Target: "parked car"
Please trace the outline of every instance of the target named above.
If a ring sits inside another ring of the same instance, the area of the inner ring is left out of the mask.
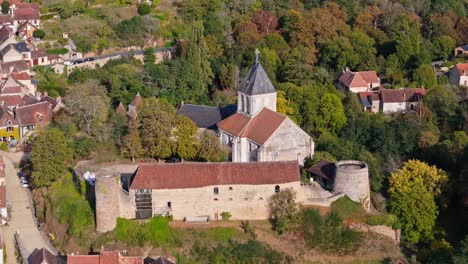
[[[94,61],[94,58],[90,58],[92,57],[88,58],[85,58],[84,60],[85,62]]]
[[[84,60],[83,59],[79,59],[75,61],[74,62],[74,63],[79,64],[84,62]]]
[[[20,183],[23,188],[29,188],[29,184],[27,180],[23,177],[20,179]]]
[[[19,176],[17,177],[24,178],[25,175],[23,171],[19,170],[21,171],[18,171],[17,175]]]
[[[64,64],[65,65],[69,66],[74,64],[74,62],[70,61],[65,61]]]

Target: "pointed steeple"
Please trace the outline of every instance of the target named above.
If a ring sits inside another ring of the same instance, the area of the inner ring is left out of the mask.
[[[134,99],[132,103],[132,105],[136,107],[141,104],[142,100],[142,98],[139,93],[138,91],[137,94]]]
[[[117,114],[125,115],[126,113],[126,111],[124,106],[121,101],[118,106],[115,111],[116,111]]]
[[[277,93],[271,81],[267,75],[263,67],[260,62],[259,57],[259,51],[260,50],[256,49],[255,54],[255,62],[250,69],[247,75],[241,83],[238,89],[238,91],[247,95],[255,95],[273,93]]]

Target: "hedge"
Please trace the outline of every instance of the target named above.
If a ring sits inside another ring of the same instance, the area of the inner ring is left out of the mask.
[[[60,48],[58,49],[49,49],[46,51],[48,55],[49,54],[65,54],[69,52],[69,50],[65,48]]]

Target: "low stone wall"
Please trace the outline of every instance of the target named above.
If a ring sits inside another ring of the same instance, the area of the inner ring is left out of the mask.
[[[371,226],[367,224],[363,223],[351,223],[350,225],[349,223],[349,228],[359,231],[364,232],[373,232],[382,235],[391,239],[397,243],[398,245],[400,242],[400,230],[393,230],[391,227],[384,225]]]

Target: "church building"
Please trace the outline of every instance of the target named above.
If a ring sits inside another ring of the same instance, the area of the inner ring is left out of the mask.
[[[217,125],[219,132],[221,143],[232,147],[232,162],[277,161],[297,160],[302,165],[305,158],[312,157],[314,149],[314,143],[311,137],[292,121],[288,117],[276,112],[277,98],[277,93],[271,81],[267,75],[259,60],[259,50],[255,51],[255,62],[250,69],[247,75],[238,88],[238,94],[237,113],[219,122]]]

